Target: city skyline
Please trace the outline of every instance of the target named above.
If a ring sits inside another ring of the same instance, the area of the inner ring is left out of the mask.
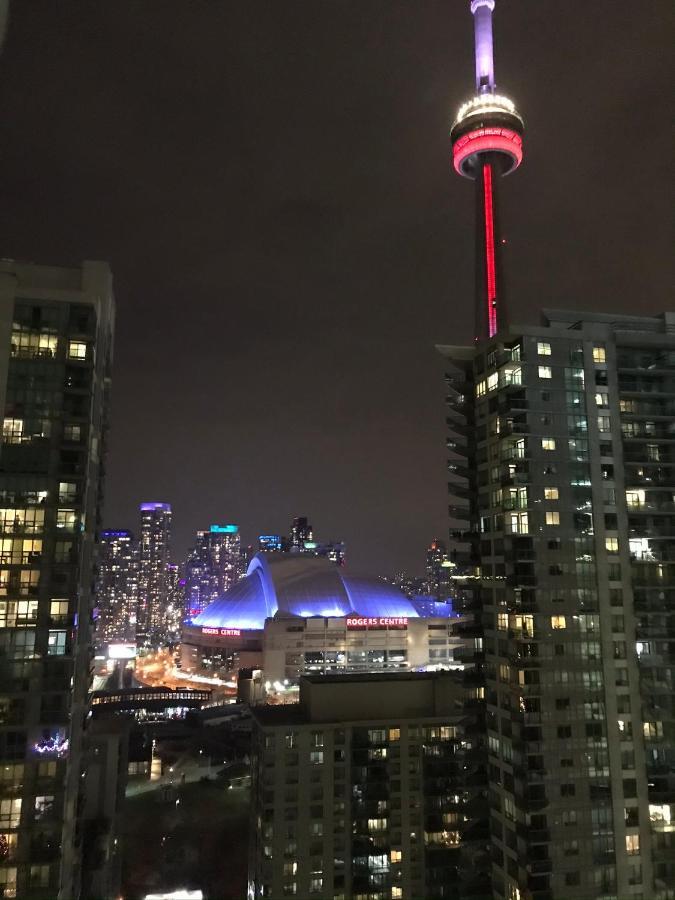
[[[4,256],[58,263],[96,257],[112,261],[119,309],[105,525],[131,522],[138,496],[169,496],[176,516],[175,548],[182,554],[202,521],[219,521],[223,509],[248,535],[260,521],[271,531],[284,530],[290,511],[301,509],[351,548],[349,568],[412,569],[420,549],[445,528],[442,384],[433,343],[469,341],[472,330],[472,212],[466,183],[452,174],[447,131],[473,74],[470,20],[462,3],[415,7],[405,3],[276,5],[263,11],[220,4],[192,10],[169,0],[161,17],[133,3],[70,2],[66,10],[40,6],[40,28],[29,4],[14,4],[0,63],[0,110],[13,131],[3,150],[3,218],[0,235]],[[527,163],[504,195],[511,319],[537,325],[539,306],[657,314],[673,278],[669,270],[667,172],[671,141],[662,103],[671,4],[569,0],[563,4],[507,4],[495,12],[497,71],[529,125]],[[640,166],[617,141],[627,115],[652,148],[650,166]]]

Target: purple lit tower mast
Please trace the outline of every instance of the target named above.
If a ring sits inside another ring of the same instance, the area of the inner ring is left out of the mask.
[[[476,341],[486,340],[495,335],[506,323],[503,282],[500,261],[502,241],[499,228],[498,179],[515,170],[522,161],[522,139],[524,124],[513,102],[505,96],[496,94],[494,71],[492,17],[496,0],[471,0],[470,6],[474,19],[476,74],[476,95],[460,108],[450,132],[454,168],[461,175],[475,181],[477,219],[476,242]]]

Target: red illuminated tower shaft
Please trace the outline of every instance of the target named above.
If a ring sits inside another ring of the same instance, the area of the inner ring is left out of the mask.
[[[482,157],[475,181],[476,199],[476,282],[475,335],[492,337],[506,321],[506,308],[499,261],[501,243],[499,235],[497,201],[499,169],[495,169],[496,161],[487,154]]]
[[[495,93],[493,53],[492,16],[496,0],[471,0],[471,10],[474,16],[476,59],[476,96],[462,106],[451,129],[454,168],[460,174],[475,181],[476,201],[476,293],[475,304],[476,340],[488,340],[504,327],[507,321],[504,286],[500,261],[502,242],[499,227],[499,211],[498,196],[500,178],[518,167],[522,159],[523,123],[512,101]]]

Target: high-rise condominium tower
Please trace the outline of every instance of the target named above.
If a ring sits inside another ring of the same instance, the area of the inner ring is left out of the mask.
[[[140,505],[141,523],[139,546],[139,595],[137,621],[137,639],[140,646],[157,646],[167,641],[169,629],[167,618],[167,610],[169,599],[168,567],[170,560],[171,510],[170,504],[161,502],[145,502]]]
[[[136,623],[138,596],[138,550],[132,532],[125,530],[105,530],[100,533],[99,548],[98,580],[96,592],[99,615],[97,634],[97,643],[136,642]]]
[[[239,526],[231,524],[227,525],[212,525],[208,531],[197,532],[194,548],[189,555],[185,565],[185,617],[189,620],[198,615],[214,600],[221,596],[243,576]]]
[[[252,803],[248,900],[276,900],[287,896],[333,900],[337,897],[382,900],[464,900],[484,897],[489,885],[488,835],[483,826],[486,805],[481,745],[473,688],[467,685],[462,672],[310,676],[300,679],[300,704],[254,707]]]
[[[82,747],[92,645],[92,595],[94,534],[98,526],[111,360],[114,309],[110,269],[103,263],[86,262],[79,268],[66,269],[1,261],[0,266],[0,401],[4,410],[0,465],[0,750],[0,895],[34,898],[75,898],[79,894],[81,832],[77,817],[81,781]]]
[[[452,126],[451,135],[454,167],[457,173],[475,182],[476,210],[476,270],[475,337],[480,340],[492,337],[506,323],[506,311],[501,260],[502,237],[499,222],[498,188],[500,178],[516,169],[523,159],[522,140],[524,126],[513,102],[507,97],[497,93],[494,72],[492,16],[496,0],[471,0],[470,7],[474,20],[476,75],[476,94],[461,107]]]
[[[484,630],[494,897],[512,900],[630,897],[671,898],[675,877],[674,844],[675,800],[675,645],[672,640],[675,614],[675,313],[652,318],[546,311],[543,326],[504,331],[478,348],[444,348],[448,357],[450,442],[455,463],[463,454],[466,476],[455,478],[450,491],[465,501],[466,531],[473,534],[476,581]]]

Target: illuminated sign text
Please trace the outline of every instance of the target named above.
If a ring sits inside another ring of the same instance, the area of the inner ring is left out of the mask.
[[[346,619],[347,628],[352,628],[369,627],[373,628],[400,627],[407,627],[408,621],[408,617],[375,617],[371,618],[363,617],[351,617]]]
[[[202,627],[201,632],[206,635],[229,636],[241,636],[241,630],[232,628],[204,627]]]

